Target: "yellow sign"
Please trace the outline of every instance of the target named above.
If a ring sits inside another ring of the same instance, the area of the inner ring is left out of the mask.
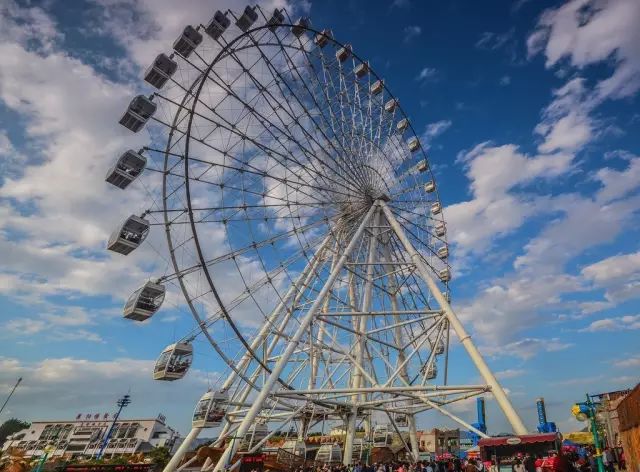
[[[589,432],[571,432],[567,433],[563,433],[563,439],[579,444],[593,444],[593,435]]]

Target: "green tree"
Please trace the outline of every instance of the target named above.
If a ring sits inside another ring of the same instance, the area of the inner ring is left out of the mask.
[[[148,456],[154,466],[154,470],[159,471],[163,470],[166,465],[169,461],[171,457],[170,450],[166,447],[154,447],[150,452],[149,450]]]
[[[3,423],[0,427],[0,445],[2,445],[5,441],[8,436],[29,427],[30,423],[15,418],[11,418]]]

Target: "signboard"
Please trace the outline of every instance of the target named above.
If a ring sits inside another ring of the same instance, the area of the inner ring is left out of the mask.
[[[241,461],[240,472],[262,472],[264,467],[264,454],[251,454],[249,455],[242,455]]]
[[[567,433],[564,433],[563,437],[567,440],[579,444],[593,444],[593,435],[589,432],[571,432]]]
[[[507,439],[506,438],[506,443],[510,445],[516,445],[521,444],[522,441],[521,438],[515,437],[511,437]]]

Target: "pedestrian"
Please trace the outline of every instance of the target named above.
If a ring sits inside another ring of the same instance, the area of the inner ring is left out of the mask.
[[[524,465],[520,459],[516,459],[516,460],[512,468],[513,468],[513,472],[526,472],[526,469]]]

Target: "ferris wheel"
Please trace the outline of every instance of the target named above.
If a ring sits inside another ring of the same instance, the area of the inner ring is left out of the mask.
[[[208,346],[228,368],[216,389],[205,393],[195,409],[192,430],[165,470],[174,470],[189,446],[203,428],[220,427],[216,445],[224,449],[219,460],[204,467],[217,470],[238,465],[232,458],[239,449],[256,452],[276,433],[294,428],[299,443],[326,421],[344,425],[343,461],[349,464],[358,445],[356,430],[363,427],[370,437],[374,421],[382,421],[394,430],[409,428],[409,442],[403,445],[417,457],[416,414],[433,409],[471,429],[475,429],[447,409],[449,404],[491,391],[518,435],[526,431],[519,417],[449,304],[451,275],[443,207],[423,143],[383,79],[347,45],[337,41],[330,30],[316,30],[306,17],[293,22],[285,10],[267,11],[248,5],[242,12],[217,11],[206,24],[186,26],[169,52],[160,53],[143,75],[149,93],[133,99],[119,122],[134,133],[148,127],[149,145],[122,153],[105,180],[120,189],[139,186],[149,191],[149,204],[127,218],[109,239],[108,249],[126,255],[140,247],[151,232],[165,232],[171,269],[142,283],[126,302],[123,316],[134,321],[146,321],[162,308],[168,289],[179,290],[196,327],[161,352],[152,375],[158,380],[178,380],[186,374],[199,350]],[[486,382],[478,385],[448,384],[450,331],[454,331]]]

